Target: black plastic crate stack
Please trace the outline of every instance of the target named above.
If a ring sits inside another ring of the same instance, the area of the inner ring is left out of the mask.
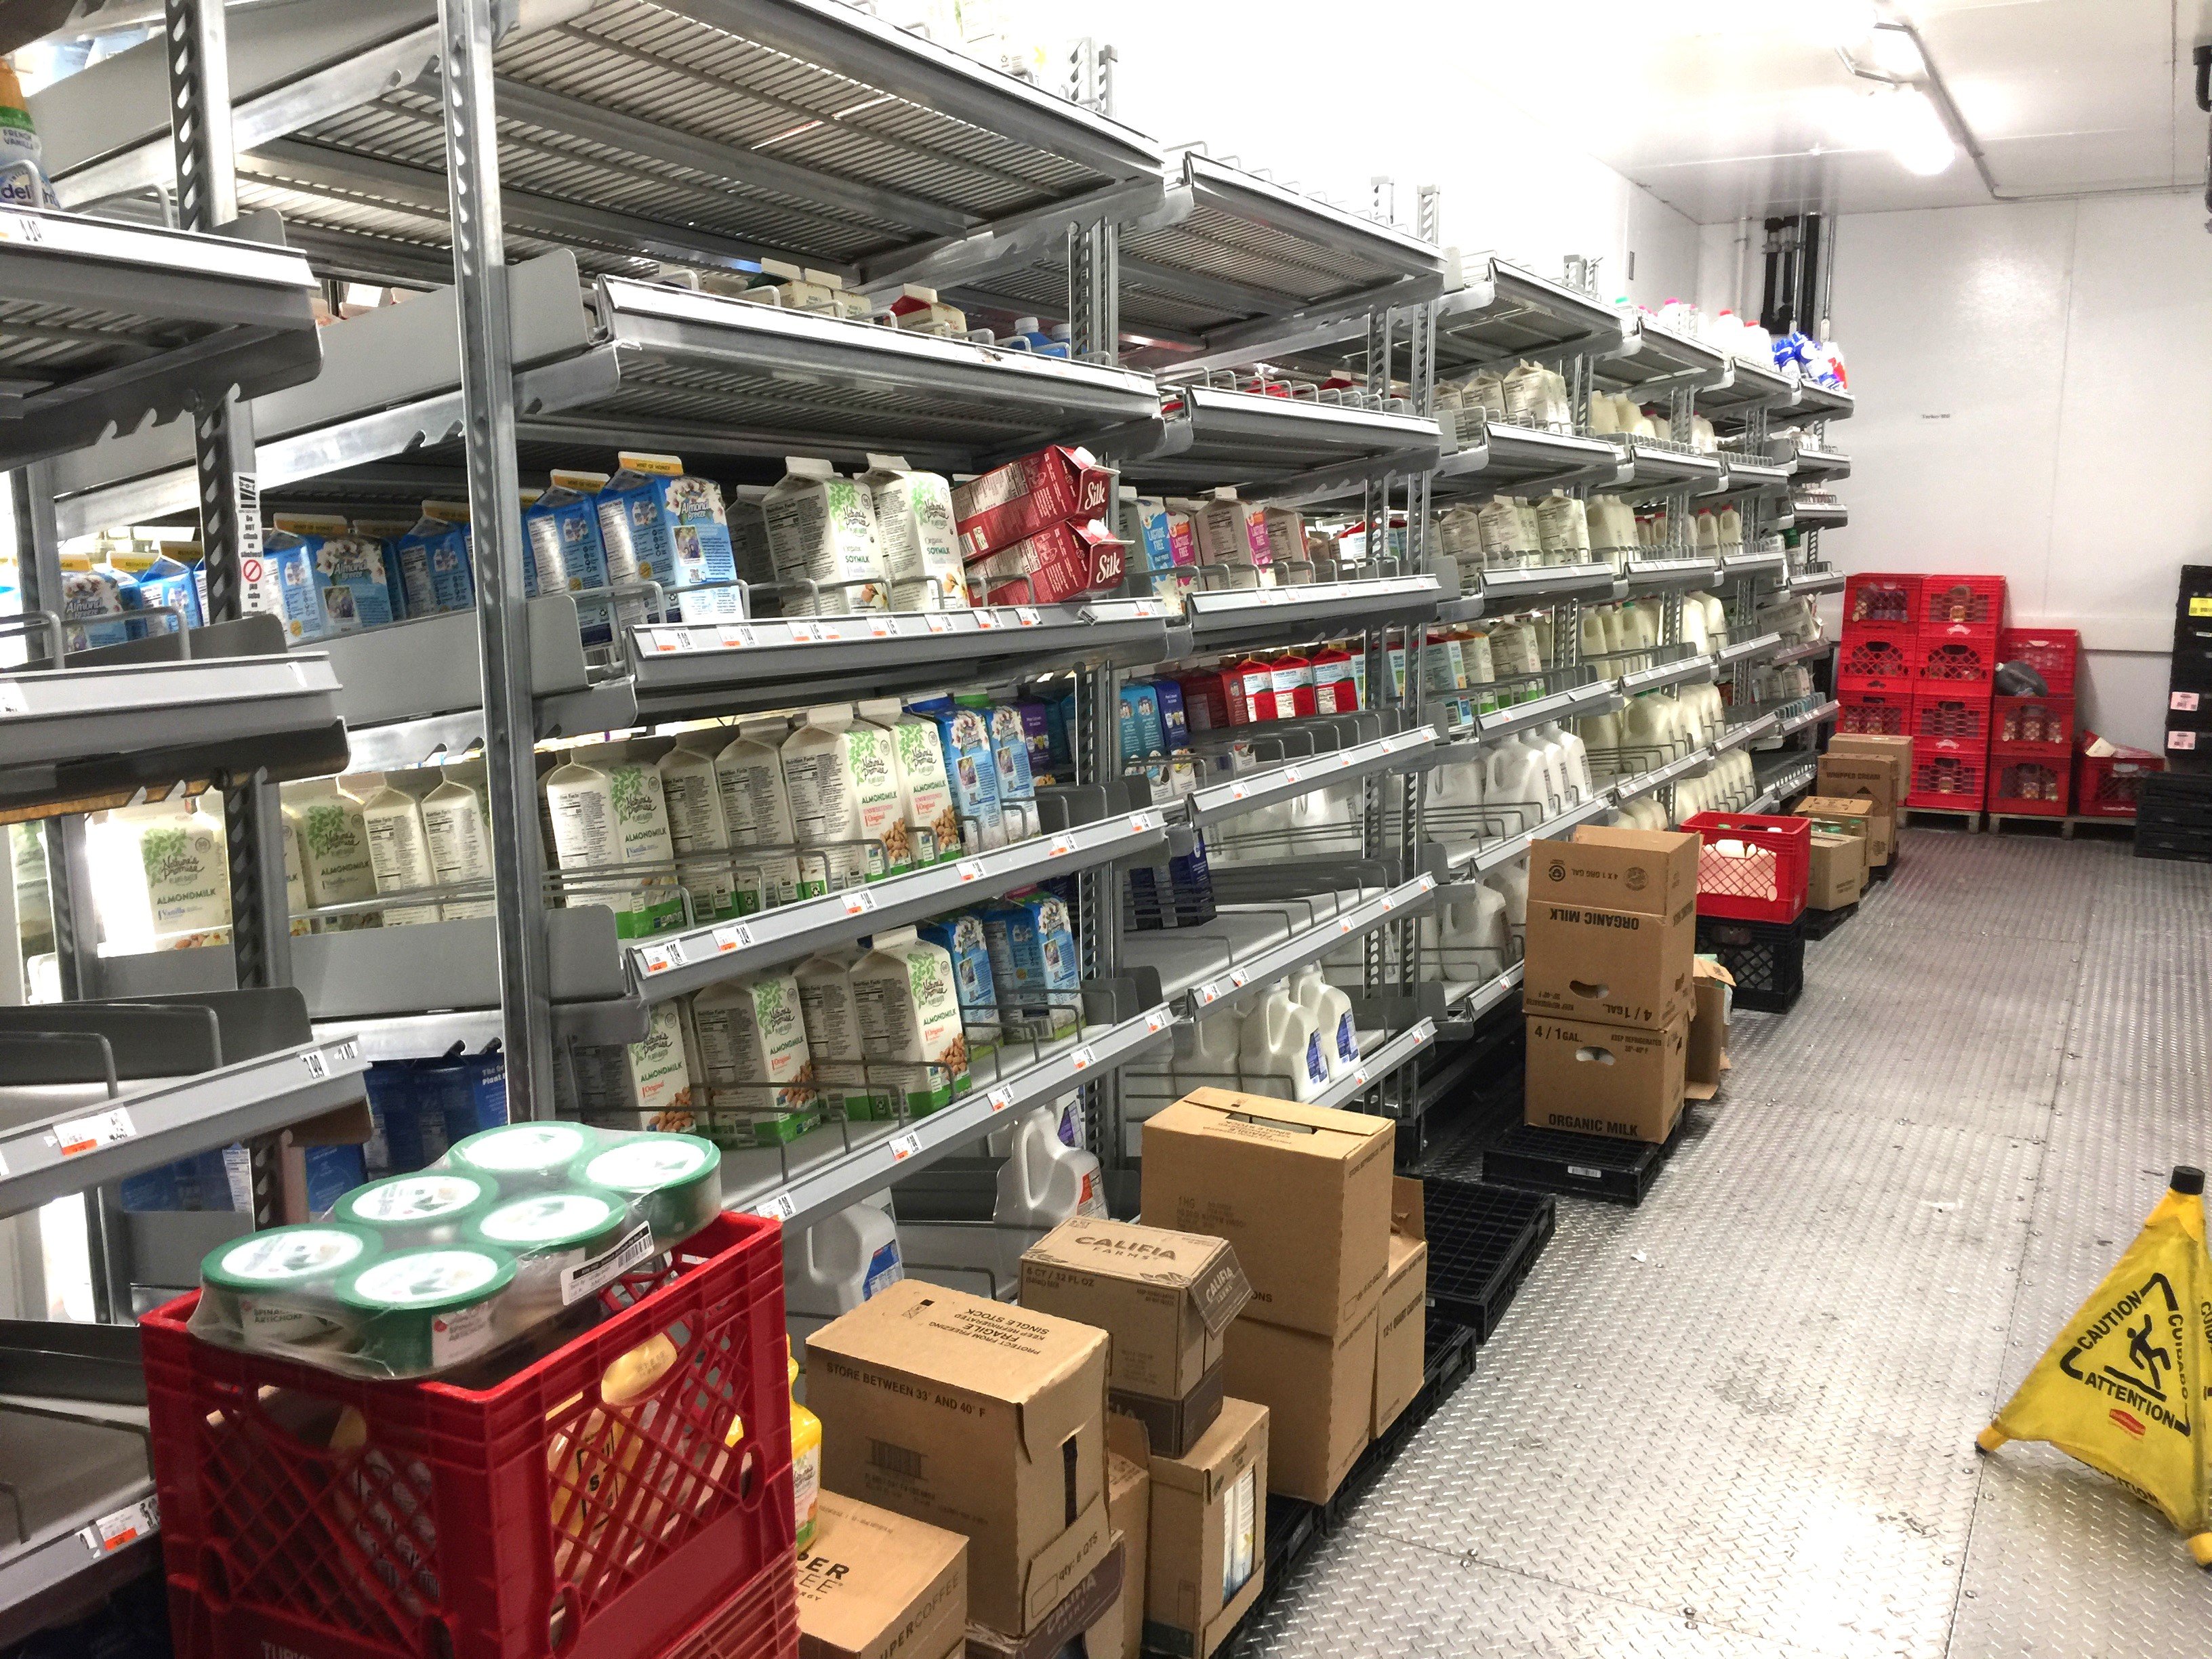
[[[2212,863],[2212,774],[2166,772],[2144,778],[2138,796],[2134,847],[2136,857]]]
[[[1428,1286],[1430,1304],[1435,1314],[1474,1330],[1477,1342],[1486,1342],[1556,1228],[1556,1204],[1551,1194],[1462,1180],[1431,1179],[1424,1182],[1424,1228],[1429,1248]]]
[[[1793,1006],[1803,988],[1804,948],[1808,935],[1804,914],[1785,924],[1698,915],[1695,944],[1698,953],[1714,955],[1735,979],[1734,1003],[1738,1007],[1761,1012],[1784,1012]]]
[[[2165,756],[2169,773],[2212,775],[2212,566],[2184,566],[2178,599],[2166,723]]]

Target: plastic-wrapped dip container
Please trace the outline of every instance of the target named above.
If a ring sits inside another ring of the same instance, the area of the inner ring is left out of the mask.
[[[594,1294],[619,1274],[659,1254],[646,1223],[631,1219],[631,1207],[624,1194],[603,1189],[570,1188],[505,1199],[468,1225],[466,1243],[513,1257],[516,1263],[515,1297],[522,1305],[502,1311],[506,1320],[543,1318]]]
[[[488,1176],[507,1192],[566,1184],[569,1165],[592,1148],[597,1139],[589,1130],[572,1122],[549,1121],[516,1123],[473,1134],[453,1146],[448,1155],[451,1163],[463,1171]]]
[[[703,1226],[720,1208],[720,1151],[708,1139],[678,1133],[653,1133],[635,1135],[580,1158],[571,1170],[571,1182],[584,1187],[604,1188],[622,1195],[640,1209],[652,1226],[657,1247],[665,1250]]]
[[[342,1277],[336,1285],[336,1299],[357,1322],[355,1356],[360,1368],[398,1377],[445,1370],[483,1353],[508,1334],[495,1315],[495,1304],[516,1276],[515,1261],[503,1251],[477,1245],[441,1244],[388,1255]]]
[[[346,1194],[334,1206],[333,1219],[365,1228],[383,1236],[387,1249],[458,1243],[466,1226],[491,1207],[499,1199],[499,1186],[490,1176],[446,1168],[433,1168],[373,1183]]]
[[[365,1228],[336,1222],[278,1227],[225,1242],[203,1259],[202,1273],[207,1304],[224,1328],[248,1343],[282,1343],[309,1347],[344,1344],[352,1328],[331,1301],[331,1289],[338,1278],[372,1262],[383,1249],[377,1234]]]

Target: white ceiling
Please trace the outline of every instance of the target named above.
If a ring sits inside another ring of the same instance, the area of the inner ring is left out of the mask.
[[[1877,88],[1852,76],[1820,34],[1828,0],[1481,0],[1462,11],[1480,48],[1469,67],[1486,88],[1702,223],[1808,208],[1846,212],[1975,204],[1992,199],[1965,154],[1943,174],[1917,179],[1863,137],[1864,105]],[[1917,24],[2006,197],[2197,185],[2205,178],[2207,117],[2194,109],[2191,46],[2212,37],[2212,0],[1905,0],[1888,8]]]

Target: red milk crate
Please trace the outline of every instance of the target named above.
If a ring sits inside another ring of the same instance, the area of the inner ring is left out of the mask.
[[[1922,576],[1917,624],[1924,632],[1947,624],[1960,623],[1995,630],[2003,627],[2007,579],[1996,575],[1929,574]]]
[[[1850,735],[1911,736],[1914,715],[1914,697],[1905,693],[1860,693],[1844,690],[1838,693],[1839,709],[1838,731]]]
[[[1912,630],[1863,624],[1847,624],[1843,630],[1838,666],[1838,690],[1849,692],[1902,695],[1908,698],[1912,695],[1919,654],[1917,635]]]
[[[1700,854],[1697,908],[1699,915],[1778,923],[1793,922],[1805,909],[1809,873],[1810,823],[1803,818],[1701,811],[1685,819],[1680,828],[1699,834],[1705,843]]]
[[[479,1390],[441,1382],[367,1382],[198,1340],[186,1329],[198,1292],[155,1310],[140,1325],[177,1659],[294,1653],[325,1659],[787,1659],[796,1652],[793,1495],[785,1363],[781,1228],[757,1217],[724,1213],[674,1251],[663,1267],[618,1280],[602,1293],[603,1322],[512,1376]]]
[[[1944,738],[1987,743],[1991,727],[1990,700],[1987,694],[1967,690],[1955,690],[1932,682],[1922,682],[1916,692],[1911,736],[1916,738]]]
[[[1922,577],[1917,574],[1873,573],[1860,573],[1847,576],[1842,617],[1845,624],[1861,623],[1906,630],[1916,629],[1920,613]]]
[[[1990,726],[1992,752],[2029,758],[2046,757],[2060,763],[2061,770],[2071,770],[2065,765],[2073,752],[2075,704],[2072,697],[2055,696],[2045,697],[2009,697],[2000,696],[1994,697]]]
[[[1905,805],[1954,811],[1979,811],[1985,793],[1988,757],[1986,741],[1942,738],[1917,738],[1913,743],[1912,766]]]
[[[2006,629],[2000,632],[1998,645],[1999,662],[2024,662],[2042,676],[2051,697],[2071,697],[2075,694],[2081,638],[2077,630],[2057,629]]]
[[[1942,630],[1925,630],[1917,635],[1915,661],[1916,690],[1941,685],[1986,702],[1993,693],[1996,634],[1995,630],[1954,628]]]
[[[2162,756],[2127,746],[2117,746],[2114,755],[2100,757],[2082,753],[2076,756],[2075,779],[2075,815],[2087,817],[2133,817],[2136,815],[2138,793],[2144,778],[2166,769]],[[2077,747],[2085,746],[2096,734],[2084,729],[2078,734]]]
[[[1991,812],[2012,815],[2066,816],[2070,800],[2071,772],[2065,755],[1993,753],[1989,763],[1986,807]]]

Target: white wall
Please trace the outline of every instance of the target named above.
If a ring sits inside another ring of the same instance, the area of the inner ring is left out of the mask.
[[[2172,194],[1844,216],[1838,233],[1832,327],[1846,354],[1859,411],[1832,434],[1854,459],[1853,476],[1838,487],[1852,511],[1850,527],[1825,537],[1823,550],[1848,569],[1991,572],[2008,576],[2014,623],[2080,628],[2089,654],[2084,720],[2113,740],[2159,749],[2179,566],[2212,562],[2212,466],[2209,466],[2204,369],[2212,361],[2212,242],[2197,197]],[[1708,228],[1703,243],[1709,264],[1733,241],[1733,228]]]
[[[1395,179],[1397,216],[1410,225],[1419,185],[1441,186],[1444,241],[1467,252],[1495,251],[1556,279],[1565,253],[1602,255],[1601,290],[1657,307],[1667,298],[1694,292],[1698,262],[1697,226],[1586,154],[1571,124],[1553,127],[1483,82],[1486,67],[1503,76],[1508,66],[1485,63],[1464,5],[1395,5],[1373,27],[1355,27],[1345,3],[1292,0],[1267,10],[1184,0],[1125,0],[1106,13],[1051,0],[1002,0],[1009,31],[1051,42],[1083,29],[1113,43],[1118,55],[1116,116],[1169,145],[1202,140],[1208,152],[1350,205],[1365,206],[1376,174]],[[1423,38],[1439,43],[1432,53],[1407,49]]]

